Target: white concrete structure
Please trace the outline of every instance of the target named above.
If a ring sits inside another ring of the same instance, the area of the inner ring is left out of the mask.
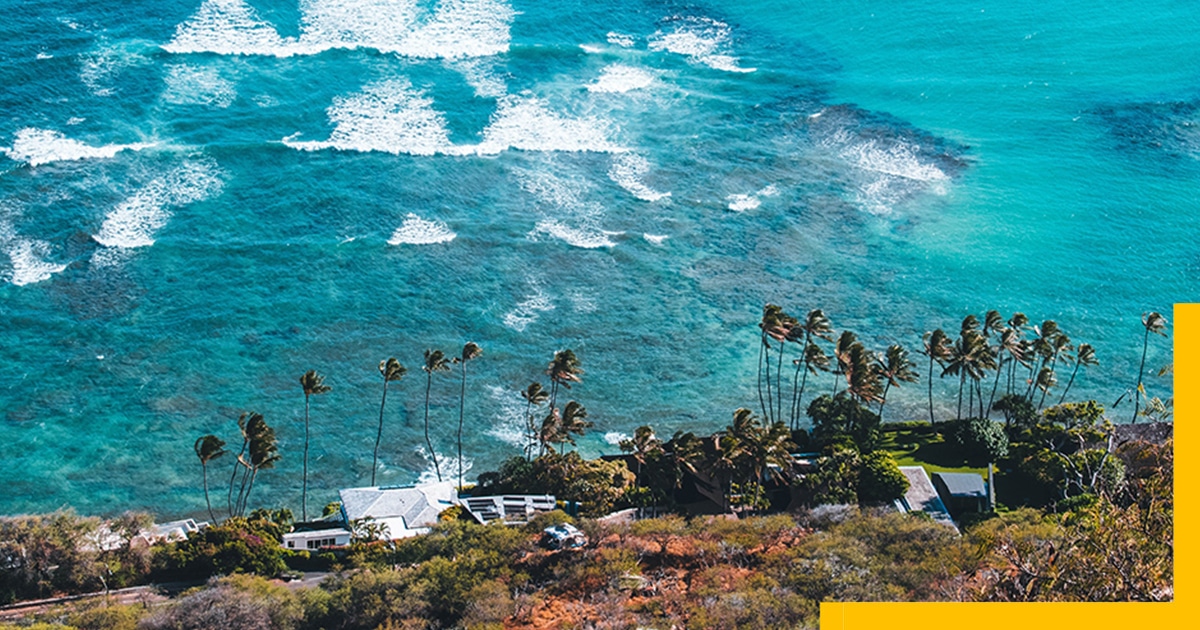
[[[499,495],[482,497],[466,497],[461,500],[462,504],[477,521],[484,524],[497,520],[513,524],[524,524],[537,513],[552,511],[556,508],[556,500],[554,495]]]
[[[343,489],[339,492],[343,520],[349,527],[355,521],[368,518],[385,527],[387,538],[396,539],[405,538],[428,532],[430,527],[437,522],[438,515],[447,508],[459,504],[454,480],[436,483],[410,486],[376,487]]]
[[[328,547],[349,545],[352,533],[340,523],[330,523],[329,528],[315,529],[304,528],[285,534],[283,538],[283,547],[294,550],[306,550],[313,551]]]

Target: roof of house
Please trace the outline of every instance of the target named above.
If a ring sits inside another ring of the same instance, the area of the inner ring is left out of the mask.
[[[470,514],[482,524],[493,520],[502,519],[508,522],[526,522],[534,513],[554,510],[556,506],[556,500],[554,495],[498,495],[479,497],[462,497],[461,502]]]
[[[973,473],[957,473],[941,472],[932,474],[935,480],[940,480],[949,495],[953,497],[970,497],[987,498],[987,490],[981,475]]]
[[[402,537],[404,531],[427,527],[435,523],[440,512],[457,503],[457,494],[454,480],[436,483],[408,486],[376,487],[343,489],[339,493],[344,513],[348,522],[368,517],[387,525],[392,537]]]
[[[943,502],[937,493],[929,477],[922,466],[899,466],[900,470],[909,481],[909,488],[903,498],[903,506],[909,511],[923,511],[936,521],[956,528]]]

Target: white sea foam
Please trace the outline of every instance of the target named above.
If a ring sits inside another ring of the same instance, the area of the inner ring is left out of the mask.
[[[756,195],[750,194],[731,194],[726,197],[727,204],[728,209],[732,211],[739,212],[756,209],[761,205],[761,201]]]
[[[670,192],[659,192],[644,184],[642,179],[651,169],[650,163],[643,157],[630,153],[615,156],[608,171],[609,178],[640,200],[654,202],[671,196]]]
[[[594,297],[592,293],[584,290],[573,290],[567,295],[572,304],[573,310],[578,313],[588,313],[595,312],[598,308]]]
[[[594,249],[606,247],[614,247],[615,243],[608,237],[622,233],[607,232],[590,226],[569,226],[555,219],[546,219],[537,223],[529,236],[536,240],[539,235],[546,235],[563,241],[572,246],[587,249]]]
[[[80,117],[72,117],[68,119],[67,124],[69,126],[74,126],[80,124],[87,119]]]
[[[509,390],[499,386],[492,385],[487,388],[492,399],[500,408],[493,416],[493,423],[485,433],[517,448],[524,448],[527,444],[526,410],[527,404],[518,392]]]
[[[25,162],[33,166],[37,166],[54,162],[104,158],[111,158],[121,151],[129,150],[136,151],[152,146],[151,144],[113,144],[96,147],[68,138],[59,131],[33,128],[25,128],[18,131],[14,138],[12,147],[0,147],[0,151],[13,160]]]
[[[456,480],[458,473],[458,461],[456,455],[447,455],[439,452],[435,453],[437,469],[423,446],[418,446],[415,450],[419,455],[429,462],[428,468],[422,471],[417,481],[418,485],[438,482],[437,472],[440,468],[442,480],[447,481]],[[473,460],[463,455],[463,474],[464,478],[473,466]]]
[[[635,40],[632,35],[611,31],[606,36],[607,41],[611,44],[627,48],[632,48],[635,44]]]
[[[310,55],[337,48],[346,49],[366,48],[418,58],[457,58],[495,55],[508,51],[513,10],[507,3],[497,0],[444,0],[431,7],[413,0],[302,0],[299,38],[282,38],[273,26],[262,19],[254,9],[243,0],[206,0],[193,17],[178,26],[174,39],[162,48],[173,53],[209,52],[232,55],[269,55],[273,56]]]
[[[51,59],[54,57],[52,54],[44,52],[40,52],[36,54],[36,59],[40,60],[44,60]]]
[[[452,241],[456,237],[456,233],[450,231],[446,224],[440,221],[423,219],[413,213],[409,213],[400,227],[396,229],[388,243],[392,245],[408,244],[421,245],[441,243]]]
[[[326,142],[299,141],[289,138],[282,141],[288,146],[303,150],[335,149],[361,151],[375,151],[395,154],[432,155],[440,153],[461,153],[467,150],[451,145],[444,116],[432,107],[433,102],[420,91],[414,88],[406,78],[384,80],[367,86],[360,93],[345,97],[337,97],[327,112],[334,129]]]
[[[550,297],[537,282],[530,282],[532,293],[516,305],[512,310],[505,314],[503,321],[505,326],[517,332],[523,332],[527,327],[538,319],[540,313],[553,311],[555,307]]]
[[[535,171],[518,171],[518,179],[522,188],[531,193],[546,207],[542,208],[542,217],[528,234],[529,239],[536,241],[545,236],[561,240],[572,246],[588,249],[615,246],[611,237],[622,233],[603,230],[601,226],[604,216],[604,206],[587,198],[592,189],[586,180],[570,172],[561,176],[554,173],[554,166]]]
[[[488,126],[483,133],[483,140],[476,150],[481,154],[497,154],[509,148],[530,151],[612,152],[622,152],[627,150],[609,139],[611,124],[603,120],[589,117],[571,118],[553,112],[542,100],[531,97],[508,96],[500,100],[498,110],[494,113]]]
[[[102,245],[115,248],[132,248],[148,246],[154,244],[154,235],[170,218],[172,209],[204,200],[218,194],[223,184],[219,169],[213,160],[206,158],[190,160],[143,186],[109,212],[94,239]]]
[[[12,267],[7,273],[0,273],[0,277],[16,286],[23,286],[43,281],[66,269],[67,264],[52,263],[48,260],[52,253],[50,243],[18,236],[9,221],[0,217],[0,248],[9,259]]]
[[[763,188],[758,191],[757,195],[761,197],[774,197],[779,195],[778,187],[774,184],[769,184]]]
[[[618,446],[621,441],[630,439],[630,437],[627,433],[613,431],[605,433],[603,440],[609,445]]]
[[[188,64],[176,64],[168,67],[164,80],[166,87],[162,97],[165,102],[183,105],[203,105],[227,108],[235,101],[237,94],[233,81],[223,78],[216,67],[197,66]]]
[[[673,17],[664,29],[659,30],[649,38],[649,49],[668,52],[685,56],[694,62],[722,71],[743,73],[754,72],[755,68],[742,67],[738,65],[738,58],[728,53],[731,36],[731,29],[726,23],[704,17]]]
[[[104,38],[100,38],[95,49],[79,57],[80,66],[79,77],[92,93],[98,96],[111,96],[115,89],[115,79],[126,68],[148,63],[148,59],[125,46],[111,43]]]
[[[474,89],[476,97],[485,98],[499,98],[507,94],[507,85],[505,79],[497,74],[492,60],[481,58],[470,58],[466,59],[447,60],[447,66],[461,73],[465,80]]]
[[[941,195],[946,194],[946,184],[950,177],[934,163],[921,157],[919,148],[908,143],[899,141],[887,143],[874,139],[863,140],[843,126],[822,138],[818,145],[833,150],[843,160],[856,169],[851,175],[856,188],[855,202],[872,214],[883,215],[891,214],[895,206],[919,189]]]
[[[256,10],[243,0],[205,0],[194,15],[187,21],[178,25],[173,40],[162,48],[169,53],[214,53],[228,55],[274,55],[285,56],[294,52],[294,41],[281,38],[275,28],[259,16]]]
[[[647,70],[621,64],[612,64],[603,69],[600,77],[593,83],[586,85],[587,89],[592,92],[609,93],[622,93],[651,86],[655,80],[655,76]]]
[[[585,52],[589,54],[597,54],[602,53],[604,49],[598,46],[593,45],[589,44],[580,44],[579,47]]]
[[[670,236],[666,235],[656,235],[647,233],[643,233],[643,239],[652,244],[660,245]]]

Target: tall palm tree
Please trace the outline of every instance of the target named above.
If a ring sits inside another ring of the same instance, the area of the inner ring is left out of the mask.
[[[847,330],[842,332],[838,338],[834,348],[833,356],[836,360],[837,366],[833,371],[834,377],[834,387],[832,395],[837,394],[839,380],[837,376],[847,374],[850,364],[850,355],[851,349],[857,342],[857,336],[851,331]]]
[[[526,420],[527,435],[529,442],[526,448],[526,457],[531,461],[534,444],[538,441],[539,435],[534,423],[533,407],[535,405],[539,406],[549,398],[549,393],[542,388],[541,384],[537,382],[533,382],[526,389],[521,391],[521,396],[527,401]]]
[[[1145,361],[1148,349],[1148,343],[1149,333],[1153,333],[1166,336],[1164,330],[1167,324],[1166,318],[1157,312],[1150,312],[1142,315],[1142,322],[1145,329],[1143,347],[1143,352],[1139,369],[1139,373],[1135,393],[1135,407],[1132,422],[1136,422],[1140,405],[1140,399],[1145,390],[1143,383],[1144,369]]]
[[[263,421],[258,430],[252,434],[248,449],[249,459],[247,465],[249,480],[239,502],[239,515],[244,514],[258,473],[262,469],[273,468],[274,464],[282,458],[279,454],[274,430]]]
[[[203,486],[206,503],[210,516],[211,521],[215,524],[217,519],[216,519],[212,509],[208,491],[207,478],[207,463],[226,454],[224,448],[225,442],[214,435],[209,434],[198,438],[194,444],[194,450],[202,465],[203,477]]]
[[[324,377],[311,369],[301,376],[299,380],[305,396],[305,435],[303,461],[302,492],[302,521],[307,521],[306,507],[307,503],[307,470],[310,430],[309,418],[310,396],[329,392],[331,388],[324,384]]]
[[[802,397],[806,384],[807,378],[810,373],[815,375],[819,371],[830,371],[830,359],[817,344],[811,342],[806,345],[803,363],[805,369],[803,378],[800,382],[798,389],[793,385],[794,396],[792,412],[792,430],[799,429],[799,421],[802,411]],[[801,361],[797,360],[797,372],[799,372]]]
[[[581,382],[580,375],[584,373],[581,367],[578,357],[569,349],[565,349],[556,352],[545,373],[549,376],[552,383],[550,395],[550,404],[552,408],[556,407],[557,394],[560,385],[569,389],[572,382]]]
[[[1039,326],[1033,326],[1034,336],[1031,342],[1031,349],[1033,354],[1041,359],[1039,367],[1046,367],[1055,351],[1055,339],[1062,334],[1055,320],[1046,320]],[[1032,404],[1033,392],[1037,383],[1034,373],[1035,367],[1031,361],[1029,367],[1030,378],[1025,395]]]
[[[867,350],[861,342],[854,342],[850,348],[845,373],[847,384],[847,389],[852,397],[856,398],[865,404],[880,402],[881,398],[881,392],[880,375],[875,368],[873,354]]]
[[[876,357],[880,375],[887,380],[881,397],[879,414],[881,419],[889,390],[893,386],[900,386],[900,382],[912,383],[919,380],[919,376],[915,369],[915,365],[910,361],[908,351],[899,344],[894,344],[888,347],[883,357]]]
[[[227,507],[230,518],[235,516],[235,505],[233,499],[233,488],[236,482],[238,472],[242,470],[245,464],[244,456],[251,440],[252,435],[260,430],[263,423],[263,416],[255,412],[246,412],[239,415],[237,422],[243,439],[243,444],[235,459],[227,496]]]
[[[1042,395],[1036,410],[1040,411],[1048,390],[1057,384],[1057,380],[1056,375],[1052,367],[1048,366],[1043,366],[1039,371],[1034,384],[1036,388],[1042,390]]]
[[[793,336],[792,332],[799,324],[797,319],[781,311],[777,327],[770,335],[778,344],[777,368],[775,374],[775,383],[774,394],[775,398],[774,419],[778,421],[782,413],[783,390],[782,385],[782,365],[787,343]]]
[[[464,345],[460,356],[457,360],[461,367],[460,415],[457,436],[458,474],[458,491],[462,493],[463,475],[462,435],[464,420],[465,399],[466,367],[468,361],[473,360],[482,355],[482,348],[473,342],[469,342]]]
[[[998,360],[996,379],[985,412],[985,417],[989,417],[1004,367],[1007,362],[1011,365],[1008,373],[1008,389],[1011,393],[1012,367],[1015,363],[1024,361],[1024,344],[1019,332],[1015,329],[1010,327],[1004,327],[1001,331],[999,340],[996,346],[996,353]]]
[[[375,485],[377,466],[377,456],[381,440],[388,383],[400,380],[407,372],[406,368],[393,357],[379,363],[379,370],[383,379],[383,391],[382,395],[377,436],[373,453],[371,485]]]
[[[802,382],[797,390],[797,381],[803,364],[805,382],[809,372],[815,373],[812,366],[812,360],[823,361],[824,365],[828,366],[828,360],[818,346],[813,343],[813,337],[817,337],[831,342],[832,325],[821,309],[813,309],[808,312],[803,322],[793,326],[788,330],[787,339],[800,344],[803,349],[802,354],[802,359],[793,361],[796,367],[793,383],[793,393],[790,417],[792,430],[798,428],[798,411],[804,386]]]
[[[928,379],[928,405],[931,425],[937,425],[933,414],[932,401],[932,381],[933,366],[936,361],[942,368],[951,357],[953,348],[950,340],[943,330],[939,328],[927,333],[923,336],[924,354],[929,358]]]
[[[1081,366],[1094,366],[1100,364],[1096,358],[1094,349],[1090,344],[1082,343],[1078,346],[1075,361],[1075,366],[1067,385],[1060,398],[1059,404],[1063,403]]]
[[[429,431],[429,414],[432,377],[435,372],[450,372],[450,360],[446,358],[442,351],[433,349],[426,349],[424,353],[424,364],[421,369],[427,373],[427,385],[425,395],[424,431],[430,459],[434,462],[435,473],[439,482],[441,482],[440,466],[437,460],[437,455],[432,444]]]
[[[540,444],[539,451],[539,457],[549,451],[553,452],[554,448],[552,445],[559,442],[565,442],[565,432],[563,428],[562,416],[557,408],[551,407],[547,415],[543,420],[538,436]]]
[[[1010,340],[1017,351],[1015,354],[1009,346],[1004,349],[1009,354],[1009,373],[1006,388],[1006,394],[1012,394],[1016,367],[1018,363],[1025,368],[1032,368],[1029,360],[1032,355],[1032,345],[1025,337],[1029,320],[1025,313],[1015,312],[1008,322],[1009,328],[1014,331],[1015,338]]]
[[[780,306],[768,303],[764,305],[762,317],[759,324],[761,341],[759,371],[759,396],[765,418],[769,417],[773,408],[773,403],[770,360],[771,338],[780,343],[780,353],[788,332],[788,320],[790,319]],[[765,380],[766,384],[766,396],[764,401],[762,389],[763,375],[763,365],[766,366]]]

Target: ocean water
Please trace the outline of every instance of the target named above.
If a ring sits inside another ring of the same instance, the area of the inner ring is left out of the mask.
[[[1200,279],[1196,193],[1200,175],[1200,8],[1184,1],[849,2],[529,2],[521,0],[174,0],[0,2],[0,76],[0,514],[72,507],[89,514],[148,508],[164,516],[199,515],[204,506],[193,440],[212,431],[236,446],[238,412],[257,409],[277,429],[283,460],[259,477],[259,501],[299,507],[303,401],[297,378],[309,368],[324,373],[333,392],[312,399],[311,507],[335,499],[336,488],[368,483],[381,384],[375,365],[393,355],[410,369],[389,395],[380,482],[409,483],[431,472],[423,438],[422,350],[479,342],[485,355],[469,365],[466,450],[476,473],[517,452],[524,389],[559,348],[575,349],[587,374],[569,394],[585,404],[596,427],[578,446],[586,455],[613,451],[612,441],[647,422],[663,433],[724,427],[736,407],[756,405],[757,321],[764,301],[801,313],[816,307],[878,349],[896,341],[917,349],[922,332],[992,308],[1057,321],[1076,341],[1094,344],[1101,364],[1082,373],[1073,391],[1111,404],[1134,381],[1141,348],[1140,313],[1195,299]],[[457,373],[434,378],[431,411],[436,452],[451,455],[459,394]],[[923,416],[923,385],[892,390],[887,417]],[[1154,339],[1149,366],[1170,363],[1169,340]],[[952,383],[939,381],[941,413],[950,413]],[[1150,395],[1169,396],[1169,381],[1150,380]],[[214,489],[232,461],[215,462]]]

